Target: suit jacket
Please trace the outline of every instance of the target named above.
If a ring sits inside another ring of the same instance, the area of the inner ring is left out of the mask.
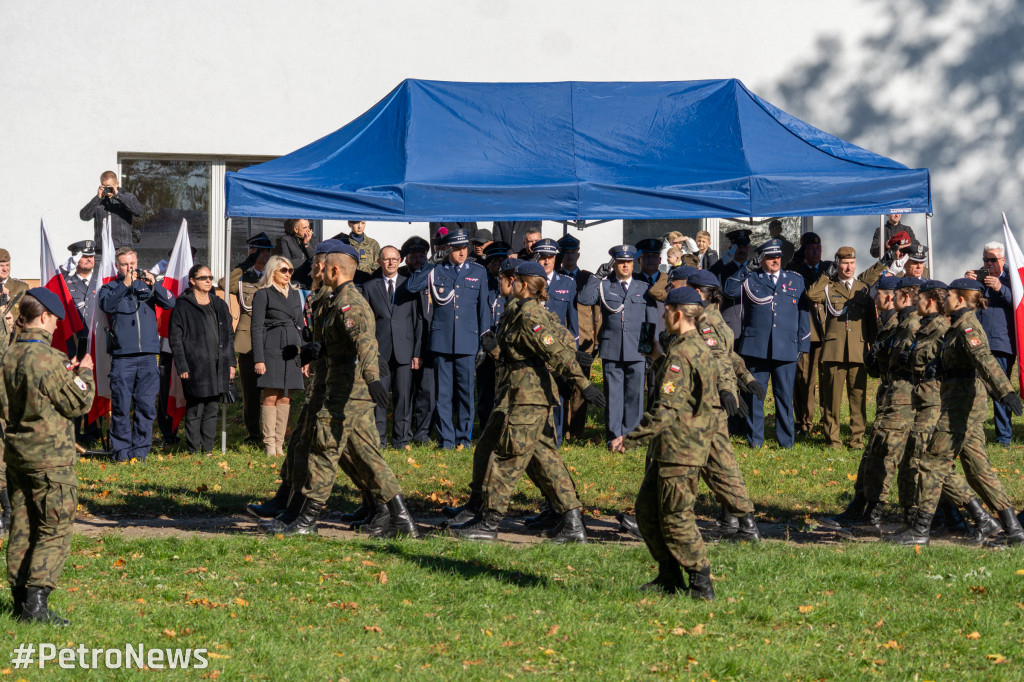
[[[488,272],[478,264],[465,262],[460,270],[447,258],[443,263],[431,267],[427,266],[412,274],[406,282],[409,291],[416,293],[426,290],[430,290],[433,313],[430,325],[430,350],[436,353],[463,355],[475,355],[479,348],[479,337],[491,329],[491,314],[488,303]],[[432,273],[433,287],[429,284]]]
[[[602,323],[601,305],[585,305],[579,302],[579,294],[593,276],[591,272],[577,268],[574,273],[567,273],[564,269],[559,269],[559,274],[572,277],[576,285],[576,306],[579,331],[579,349],[592,355],[597,355],[597,335]]]
[[[867,346],[874,341],[877,331],[877,321],[875,304],[869,293],[870,284],[859,278],[854,280],[851,287],[822,275],[810,289],[807,297],[811,302],[825,305],[826,313],[822,343],[821,362],[863,363]]]
[[[379,274],[363,284],[362,291],[374,314],[379,355],[382,363],[393,359],[400,364],[409,364],[413,358],[419,357],[422,335],[421,305],[418,293],[410,292],[407,286],[408,278],[399,272],[396,276],[396,284],[393,303],[387,292],[387,284],[384,277]]]
[[[647,296],[648,285],[641,280],[633,278],[625,295],[617,279],[602,280],[592,276],[578,296],[578,301],[585,305],[602,305],[602,323],[598,335],[601,358],[606,360],[632,362],[644,361],[645,357],[639,352],[639,337],[641,324],[645,322],[656,323],[656,308]]]
[[[743,266],[726,283],[725,290],[730,297],[742,299],[743,325],[736,343],[736,352],[744,356],[790,362],[796,361],[800,353],[809,351],[810,339],[808,303],[805,293],[803,278],[794,273],[783,270],[778,273],[778,281],[773,284],[769,274],[761,270],[752,272]]]

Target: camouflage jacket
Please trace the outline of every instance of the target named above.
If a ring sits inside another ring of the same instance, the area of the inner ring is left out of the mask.
[[[887,365],[883,370],[883,374],[889,376],[888,399],[889,404],[895,407],[911,405],[913,386],[911,369],[906,363],[907,357],[915,341],[916,334],[921,324],[921,318],[915,309],[906,309],[908,313],[895,316],[899,322],[888,343],[889,348]]]
[[[379,379],[378,348],[375,333],[375,321],[372,309],[351,280],[336,288],[324,314],[322,329],[323,345],[321,353],[326,355],[325,397],[324,406],[332,416],[339,416],[352,401],[366,401],[359,408],[363,409],[372,401],[367,385]]]
[[[943,341],[940,355],[943,379],[942,390],[943,406],[959,403],[969,404],[971,397],[964,390],[980,380],[997,399],[1013,391],[1013,387],[989,349],[988,339],[973,310],[965,308],[954,312],[950,317],[950,328]]]
[[[48,332],[35,328],[21,331],[16,342],[12,344],[0,363],[2,378],[0,396],[0,413],[6,425],[4,458],[8,465],[24,469],[46,469],[73,466],[75,457],[73,425],[70,419],[88,414],[94,398],[94,380],[92,370],[79,368],[73,372],[66,369],[67,355],[51,346],[52,336]]]
[[[499,335],[502,362],[506,375],[508,405],[556,405],[560,397],[551,371],[563,377],[582,391],[590,385],[577,361],[575,340],[554,315],[534,299],[525,299],[517,306],[505,310],[502,316]]]
[[[865,366],[870,376],[880,378],[884,384],[890,382],[889,369],[889,362],[892,338],[896,332],[899,322],[897,311],[891,310],[878,312],[879,326],[875,340],[871,345],[865,357]]]
[[[711,351],[711,355],[715,363],[718,380],[717,387],[712,398],[712,404],[716,407],[721,407],[719,392],[726,391],[738,397],[735,375],[732,358],[733,336],[732,332],[724,321],[716,306],[710,305],[705,307],[703,319],[697,325],[698,332]]]
[[[943,339],[948,331],[949,323],[943,314],[935,314],[920,318],[920,324],[911,347],[908,367],[913,376],[914,384],[912,403],[916,411],[929,407],[936,407],[941,404],[940,393],[940,364],[939,355]]]
[[[718,387],[717,366],[707,345],[703,341],[699,331],[695,330],[671,338],[667,345],[665,361],[659,365],[655,380],[657,388],[655,401],[644,415],[638,427],[624,439],[623,444],[628,450],[648,443],[648,457],[655,461],[673,465],[702,466],[707,462],[713,434],[719,424],[712,405]]]
[[[325,392],[328,361],[328,354],[323,346],[324,340],[324,325],[328,311],[330,311],[333,293],[329,286],[322,286],[306,298],[310,311],[307,323],[312,335],[312,341],[321,344],[321,351],[317,357],[310,365],[310,371],[311,385],[310,394],[306,399],[308,403],[321,402]]]
[[[490,353],[496,362],[495,397],[492,412],[499,413],[507,412],[508,406],[508,372],[502,361],[500,345]],[[507,331],[509,319],[514,317],[513,312],[523,303],[521,299],[511,298],[504,303],[503,311],[495,333],[496,338],[501,339]]]

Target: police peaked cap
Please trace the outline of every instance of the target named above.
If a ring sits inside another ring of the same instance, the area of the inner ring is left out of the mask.
[[[748,229],[736,229],[726,233],[725,237],[735,244],[750,244],[750,239],[751,231]]]
[[[576,250],[580,249],[581,243],[578,239],[568,234],[557,240],[558,247],[563,251],[570,250]]]
[[[72,254],[79,253],[83,256],[94,256],[96,253],[96,242],[92,240],[83,240],[74,243],[68,246],[68,249]]]
[[[505,258],[509,255],[510,245],[503,241],[492,241],[483,251],[483,255],[486,260],[490,260],[494,258]]]
[[[757,251],[760,259],[778,257],[782,255],[782,241],[779,239],[769,239],[758,247]]]
[[[635,260],[637,256],[637,251],[635,247],[624,243],[623,245],[615,246],[609,249],[608,253],[614,260],[627,261]]]
[[[469,245],[469,240],[468,231],[461,229],[458,229],[449,231],[444,240],[445,245],[450,247],[457,248]]]
[[[544,238],[539,240],[532,245],[532,251],[535,256],[552,256],[557,255],[559,250],[557,242],[555,240],[548,238]]]
[[[922,244],[914,242],[908,247],[902,249],[902,253],[907,256],[910,261],[921,262],[925,262],[927,259],[928,247]]]
[[[248,246],[260,249],[273,249],[273,244],[268,235],[264,232],[260,232],[260,233],[250,238],[247,242]]]
[[[426,252],[430,250],[430,243],[425,239],[418,236],[413,236],[406,240],[403,244],[400,250],[400,255],[404,258],[410,253],[419,251]]]
[[[63,320],[65,315],[65,309],[60,299],[55,293],[44,287],[36,287],[28,290],[26,294],[31,296],[37,300],[45,307],[47,311],[56,316],[59,320]]]
[[[648,238],[640,241],[635,245],[639,253],[643,254],[648,253],[661,253],[663,243],[661,239],[653,238]]]

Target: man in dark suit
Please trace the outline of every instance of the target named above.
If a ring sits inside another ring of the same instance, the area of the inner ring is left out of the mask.
[[[429,444],[431,439],[431,431],[434,425],[435,385],[433,355],[429,348],[429,340],[432,312],[429,290],[417,293],[418,304],[416,311],[420,321],[419,357],[413,359],[410,365],[412,377],[412,436],[414,441],[420,444]],[[406,263],[398,270],[405,278],[426,264],[430,243],[425,239],[415,235],[404,242],[400,254]]]
[[[400,251],[393,246],[384,246],[378,259],[379,273],[363,284],[362,292],[374,313],[381,371],[380,379],[385,388],[391,393],[393,409],[392,448],[403,448],[412,440],[412,362],[419,359],[421,339],[420,301],[418,295],[409,291],[406,285],[408,277],[398,272],[401,259]],[[375,417],[382,448],[386,446],[387,407],[376,406]]]

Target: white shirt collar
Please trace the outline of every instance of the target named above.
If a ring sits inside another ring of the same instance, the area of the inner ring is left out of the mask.
[[[618,281],[620,286],[624,283],[627,289],[629,288],[633,279],[631,276],[630,278],[623,280],[616,280]]]

